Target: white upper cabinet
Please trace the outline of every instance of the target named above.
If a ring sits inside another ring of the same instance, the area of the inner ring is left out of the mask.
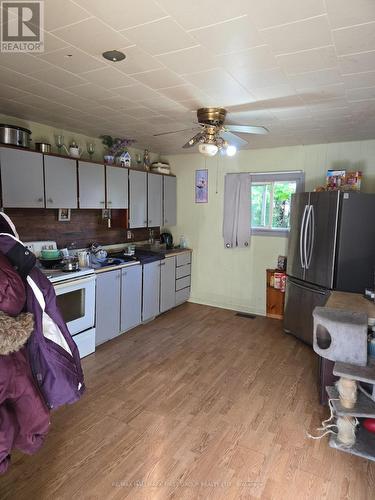
[[[177,221],[176,210],[177,210],[176,191],[176,177],[168,176],[163,176],[163,225],[169,225],[171,226],[176,225]]]
[[[148,208],[148,226],[153,227],[162,226],[162,184],[163,180],[161,175],[148,173],[148,190],[147,194]]]
[[[76,160],[61,157],[51,156],[44,156],[45,180],[46,208],[69,208],[73,209],[78,207],[77,194],[77,165]]]
[[[11,208],[44,208],[43,158],[41,153],[19,150],[21,149],[4,148],[0,148],[0,158],[3,206]]]
[[[136,228],[147,227],[147,172],[131,170],[129,172],[129,228]]]
[[[89,209],[105,208],[105,170],[104,165],[78,161],[79,185],[79,207]]]
[[[119,167],[106,166],[106,170],[107,192],[107,207],[115,209],[128,209],[128,169]]]

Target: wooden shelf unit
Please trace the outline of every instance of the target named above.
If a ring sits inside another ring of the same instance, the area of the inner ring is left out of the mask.
[[[284,310],[285,292],[282,291],[271,286],[271,278],[275,275],[273,274],[283,272],[278,269],[266,269],[266,315],[271,318],[278,319],[283,319],[284,315]]]

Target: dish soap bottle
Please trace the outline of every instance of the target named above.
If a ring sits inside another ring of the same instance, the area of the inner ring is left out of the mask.
[[[186,239],[184,235],[181,235],[180,238],[180,248],[186,248],[188,247]]]

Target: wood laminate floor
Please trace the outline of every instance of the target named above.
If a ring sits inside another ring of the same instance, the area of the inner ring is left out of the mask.
[[[329,449],[326,439],[313,441],[306,438],[305,430],[314,431],[328,411],[318,406],[316,386],[316,364],[312,350],[293,338],[283,335],[280,321],[258,317],[254,320],[235,316],[235,312],[194,304],[185,304],[103,346],[83,361],[88,390],[84,398],[78,404],[58,410],[53,416],[51,430],[43,449],[35,456],[13,455],[13,464],[6,476],[0,478],[0,498],[25,499],[232,499],[270,498],[281,499],[373,499],[375,495],[375,465],[365,460]]]

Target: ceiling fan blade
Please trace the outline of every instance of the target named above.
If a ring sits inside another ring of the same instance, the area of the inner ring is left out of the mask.
[[[192,147],[198,143],[203,135],[205,135],[201,132],[200,132],[193,137],[185,144],[184,144],[183,148],[188,148]]]
[[[264,135],[269,133],[268,129],[264,127],[260,126],[235,125],[225,125],[225,129],[229,131],[242,133],[255,134],[259,134]]]
[[[234,134],[228,131],[224,131],[220,133],[221,137],[226,140],[229,144],[234,145],[238,148],[247,144],[249,142]]]
[[[165,135],[177,133],[181,132],[190,131],[198,130],[198,127],[192,127],[194,128],[189,128],[185,129],[172,131],[168,132],[159,133],[157,134],[153,134],[154,137]]]

